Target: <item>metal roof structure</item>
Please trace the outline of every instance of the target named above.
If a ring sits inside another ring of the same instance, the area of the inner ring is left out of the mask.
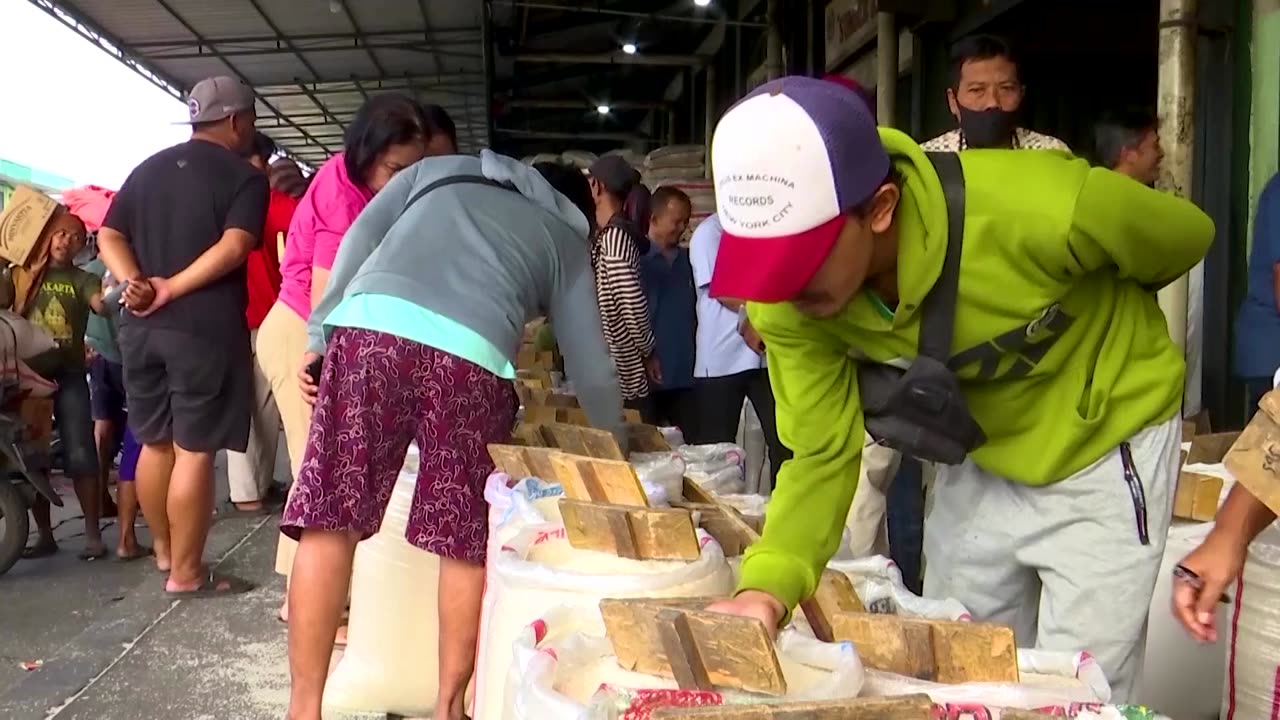
[[[372,94],[393,89],[445,108],[457,123],[461,149],[467,153],[488,145],[513,155],[574,147],[599,151],[620,146],[649,147],[673,139],[678,114],[701,111],[677,100],[689,96],[693,73],[732,39],[735,52],[742,52],[744,28],[748,45],[759,45],[764,29],[762,0],[714,0],[707,8],[688,0],[140,0],[28,0],[179,99],[200,79],[215,75],[235,75],[256,89],[259,126],[293,157],[316,167],[341,147],[343,130],[361,104]]]
[[[233,75],[253,86],[258,96],[258,126],[296,158],[315,166],[341,148],[343,130],[365,98],[380,91],[397,90],[446,108],[455,121],[464,152],[489,145],[489,110],[484,49],[487,44],[482,2],[461,0],[29,0],[177,98],[201,79],[215,75]]]

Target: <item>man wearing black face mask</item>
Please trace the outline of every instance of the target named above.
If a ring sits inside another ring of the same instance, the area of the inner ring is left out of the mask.
[[[958,119],[959,127],[921,145],[925,151],[954,152],[970,148],[1037,149],[1070,150],[1063,141],[1018,126],[1018,113],[1024,94],[1016,63],[1009,45],[1001,38],[989,35],[964,37],[953,46],[951,54],[952,83],[946,94],[951,113]]]

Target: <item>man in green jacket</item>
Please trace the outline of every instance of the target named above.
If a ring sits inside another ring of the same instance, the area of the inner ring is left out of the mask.
[[[925,532],[926,596],[958,598],[976,619],[1013,625],[1020,646],[1093,653],[1107,673],[1119,703],[1130,699],[1143,652],[1147,613],[1166,538],[1179,456],[1183,361],[1151,292],[1187,271],[1205,255],[1213,236],[1213,223],[1196,206],[1057,151],[972,150],[959,155],[967,191],[952,355],[969,408],[988,438],[962,465],[941,467]],[[795,455],[781,470],[761,540],[745,554],[738,595],[712,609],[758,618],[774,628],[811,592],[838,542],[857,479],[865,433],[856,372],[859,361],[903,364],[916,356],[923,301],[939,277],[948,244],[947,208],[942,185],[929,159],[911,137],[880,128],[854,93],[829,82],[790,76],[764,85],[728,111],[716,130],[712,151],[719,215],[725,230],[711,285],[712,295],[749,300],[748,315],[765,342],[781,440]]]

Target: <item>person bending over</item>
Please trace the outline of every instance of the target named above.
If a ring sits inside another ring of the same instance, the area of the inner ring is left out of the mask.
[[[962,251],[959,258],[950,362],[969,410],[987,437],[961,465],[941,467],[925,529],[925,596],[956,598],[979,620],[1012,625],[1020,647],[1092,652],[1106,672],[1118,703],[1130,701],[1143,652],[1147,616],[1170,520],[1179,458],[1184,362],[1152,293],[1189,270],[1205,255],[1214,235],[1212,220],[1192,204],[1060,152],[971,151],[931,158],[906,134],[877,126],[860,99],[832,82],[789,76],[763,85],[728,111],[715,131],[712,150],[719,216],[725,231],[710,288],[712,295],[746,299],[751,322],[764,340],[782,442],[795,453],[779,473],[763,535],[743,559],[738,596],[712,607],[778,626],[813,589],[839,542],[858,476],[865,432],[859,365],[910,363],[920,353],[922,306],[941,277],[949,243],[948,193],[933,162],[964,175]]]
[[[564,354],[568,374],[593,425],[621,431],[622,409],[616,376],[601,329],[591,276],[587,216],[534,170],[486,150],[479,158],[456,155],[424,159],[393,178],[353,223],[336,255],[327,286],[308,323],[308,354],[298,372],[302,392],[316,403],[302,469],[281,523],[282,532],[299,541],[289,588],[289,652],[292,683],[288,716],[294,720],[319,720],[333,643],[357,542],[378,530],[410,442],[416,442],[421,459],[405,536],[410,545],[440,556],[438,696],[434,720],[460,720],[476,653],[488,527],[483,485],[493,468],[486,445],[510,440],[517,409],[514,362],[526,321],[547,314]],[[323,353],[318,389],[310,372]]]

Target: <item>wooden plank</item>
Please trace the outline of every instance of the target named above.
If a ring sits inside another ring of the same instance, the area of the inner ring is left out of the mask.
[[[525,406],[522,415],[522,422],[541,426],[544,425],[557,422],[556,408],[539,405]]]
[[[548,445],[572,454],[621,461],[626,459],[612,433],[604,430],[557,422],[543,423],[543,437]],[[565,409],[557,409],[557,414]]]
[[[836,613],[843,612],[866,613],[866,608],[854,591],[852,584],[847,575],[835,570],[825,570],[814,594],[799,605],[816,637],[823,642],[833,642],[834,638],[830,617]]]
[[[578,456],[556,452],[551,459],[557,480],[563,485],[566,497],[570,499],[636,507],[648,507],[649,503],[639,479],[631,465],[625,462]]]
[[[635,452],[667,452],[672,449],[658,427],[642,423],[627,423],[627,429],[630,451]]]
[[[1280,424],[1280,391],[1273,390],[1264,394],[1259,403],[1258,409],[1265,413],[1275,422]]]
[[[1258,411],[1253,417],[1229,452],[1224,460],[1225,465],[1237,482],[1242,485],[1260,501],[1275,513],[1280,514],[1280,426],[1265,411]],[[1275,395],[1274,391],[1267,396]]]
[[[1222,462],[1226,454],[1239,437],[1240,433],[1235,432],[1198,435],[1192,439],[1185,463],[1190,464],[1214,464]]]
[[[674,560],[695,561],[700,555],[700,549],[692,519],[688,512],[669,508],[639,508],[581,501],[563,498],[558,502],[571,547],[608,553],[633,559]]]
[[[714,691],[707,668],[702,660],[700,647],[695,639],[687,611],[671,608],[659,610],[657,617],[657,627],[663,650],[679,687],[683,689],[695,689],[703,691]]]
[[[703,488],[695,481],[685,476],[683,483],[683,496],[687,501],[691,502],[707,504],[717,504],[717,500],[713,494]]]
[[[745,542],[739,526],[726,517],[727,513],[735,512],[735,509],[712,503],[694,503],[677,501],[670,503],[672,507],[699,514],[698,526],[707,531],[719,544],[727,557],[741,556],[750,542]]]
[[[562,481],[552,459],[558,452],[548,448],[492,444],[487,448],[498,470],[506,473],[517,479],[533,476],[548,481]]]
[[[890,615],[841,612],[830,617],[835,640],[852,642],[866,667],[925,680],[949,684],[969,682],[1018,682],[1017,653],[1012,628],[993,624],[904,618]]]
[[[642,416],[638,410],[628,408],[624,408],[623,413],[623,421],[629,423],[642,423],[643,420]]]
[[[932,720],[934,706],[929,696],[921,694],[886,698],[846,698],[838,700],[749,705],[731,705],[687,708],[669,707],[654,709],[650,715],[653,720]],[[1039,717],[1019,716],[1019,720],[1039,720]],[[1011,720],[1010,711],[1004,711],[1003,720]]]
[[[1017,658],[1017,648],[1012,628],[989,623],[943,622],[930,622],[938,682],[953,684],[969,682],[988,682],[1017,683],[1020,679]]]
[[[1215,519],[1218,508],[1218,503],[1224,483],[1221,477],[1183,471],[1179,475],[1176,488],[1173,516],[1178,518],[1203,522]]]
[[[517,444],[529,447],[545,447],[545,442],[542,436],[539,424],[538,425],[523,422],[517,425],[513,433],[513,437],[517,442]]]
[[[570,425],[556,422],[543,424],[542,429],[543,436],[548,446],[556,448],[570,454],[582,456],[589,456],[587,447],[577,427]]]
[[[742,690],[774,696],[786,695],[786,684],[770,634],[759,620],[698,610],[675,609],[666,604],[640,599],[607,599],[601,601],[600,608],[609,638],[620,666],[636,672],[675,678],[683,689],[698,689],[700,668],[711,687]],[[679,639],[679,649],[673,661],[667,649],[673,638]]]

